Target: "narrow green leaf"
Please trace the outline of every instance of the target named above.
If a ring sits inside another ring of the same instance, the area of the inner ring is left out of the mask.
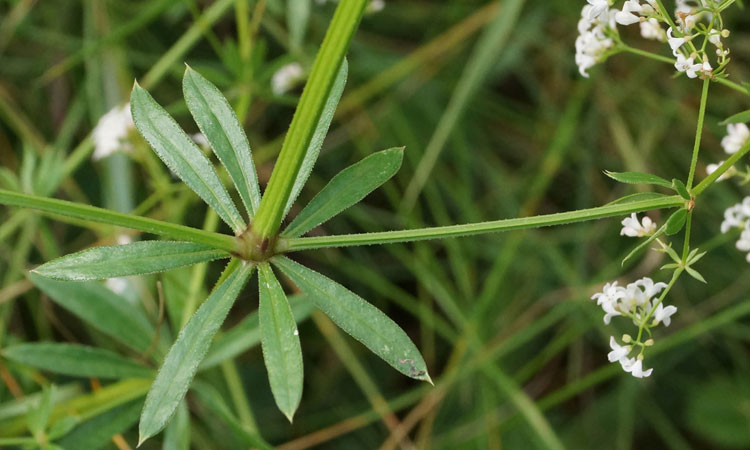
[[[293,50],[299,51],[302,47],[304,40],[310,15],[311,5],[311,0],[286,0],[286,10],[287,26],[289,33],[289,38],[290,44]]]
[[[721,122],[720,121],[720,125],[724,125],[740,123],[745,123],[750,122],[750,109],[733,115]]]
[[[48,435],[48,439],[53,441],[58,439],[66,435],[76,427],[80,422],[80,418],[77,416],[68,416],[62,418],[55,423],[49,430],[47,434]]]
[[[285,294],[269,265],[265,263],[259,266],[259,314],[263,355],[272,392],[277,405],[291,422],[301,399],[303,384],[303,362],[298,330]]]
[[[690,267],[685,267],[686,272],[692,277],[701,282],[705,284],[707,283],[705,279],[699,272],[694,269]]]
[[[691,197],[684,183],[680,180],[676,178],[672,180],[672,186],[675,191],[683,198],[690,201]]]
[[[330,181],[311,201],[292,222],[282,234],[286,237],[298,237],[357,203],[370,193],[388,180],[399,170],[403,157],[403,148],[394,148],[372,154],[355,164],[343,170],[334,177]]]
[[[671,188],[672,184],[664,178],[651,174],[639,172],[618,172],[604,171],[605,175],[621,183],[634,184],[651,184]]]
[[[165,430],[162,448],[162,450],[190,450],[190,414],[185,399],[180,404],[175,414],[174,418],[168,425]]]
[[[55,259],[36,268],[32,271],[47,278],[78,281],[101,279],[158,272],[232,256],[225,252],[205,245],[186,242],[164,241],[144,241],[124,245],[95,247]]]
[[[237,234],[245,230],[246,225],[209,161],[198,148],[189,136],[185,133],[168,113],[152,98],[150,94],[136,83],[131,94],[131,108],[134,122],[137,129],[149,143],[163,162],[218,214]]]
[[[215,335],[226,317],[231,307],[254,269],[253,265],[245,263],[235,271],[220,285],[214,291],[192,317],[180,333],[176,341],[168,353],[147,395],[139,426],[139,445],[163,429],[183,399],[201,361],[205,356]]]
[[[43,389],[42,395],[37,404],[29,410],[26,416],[26,420],[29,431],[36,437],[39,437],[44,431],[49,421],[52,410],[52,396],[56,386],[52,385]]]
[[[227,170],[251,219],[258,207],[261,199],[256,171],[253,161],[250,146],[243,128],[229,103],[216,86],[190,67],[187,67],[183,79],[183,90],[186,103],[196,123],[209,142],[213,151]]]
[[[33,367],[55,373],[80,377],[116,378],[148,378],[154,375],[153,370],[123,357],[109,350],[81,345],[60,343],[23,343],[10,346],[2,350],[3,356],[11,360]]]
[[[60,446],[66,449],[76,449],[97,450],[106,447],[111,444],[112,437],[116,434],[124,432],[132,426],[136,422],[143,403],[143,399],[137,399],[111,409],[100,413],[89,420],[81,424],[69,433],[58,442]]]
[[[340,327],[401,373],[415,379],[431,382],[424,360],[416,347],[405,332],[394,322],[378,309],[336,282],[285,257],[275,257],[272,261],[305,293],[310,300]]]
[[[665,194],[654,192],[643,192],[639,193],[635,193],[621,197],[611,202],[607,203],[607,205],[627,204],[628,203],[657,199],[667,197]]]
[[[682,229],[686,222],[687,214],[687,210],[683,209],[679,209],[674,213],[670,216],[666,223],[666,235],[672,235],[676,234]]]
[[[310,175],[319,155],[323,143],[326,136],[345,86],[348,74],[348,62],[345,57],[340,68],[322,111],[307,148],[299,170],[295,179],[288,199],[284,208],[282,217],[286,216],[300,193]]]
[[[218,391],[212,385],[202,381],[196,380],[191,387],[191,391],[203,405],[224,423],[228,426],[232,433],[243,441],[245,445],[254,448],[268,450],[273,448],[257,434],[248,432],[235,416]]]
[[[33,283],[59,305],[75,315],[92,327],[109,336],[121,343],[139,352],[145,352],[150,346],[153,339],[154,329],[142,311],[131,306],[128,301],[111,291],[98,282],[75,282],[54,280],[31,273],[29,277]]]
[[[215,340],[208,354],[201,364],[199,370],[205,370],[216,366],[222,362],[237,356],[260,343],[261,339],[258,311],[248,315],[237,325],[222,335],[218,336]],[[301,295],[296,295],[288,298],[289,303],[296,323],[300,323],[308,318],[314,309],[313,305]]]

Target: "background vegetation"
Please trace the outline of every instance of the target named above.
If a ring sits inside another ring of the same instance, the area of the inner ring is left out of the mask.
[[[183,421],[143,447],[185,448],[242,448],[244,429],[282,448],[543,448],[540,433],[554,433],[569,448],[746,448],[750,446],[750,279],[744,255],[733,248],[734,238],[718,233],[723,210],[748,194],[747,189],[725,182],[711,189],[697,206],[692,241],[711,251],[698,265],[708,285],[683,277],[669,296],[680,312],[649,355],[655,373],[647,380],[634,379],[606,361],[608,332],[589,296],[615,276],[627,282],[655,272],[664,262],[653,253],[620,269],[620,261],[636,242],[619,236],[618,220],[454,240],[300,253],[293,256],[341,282],[383,310],[406,330],[425,356],[435,387],[401,376],[315,311],[299,327],[305,363],[305,392],[293,425],[274,406],[258,346],[203,374],[203,395],[188,395],[190,426]],[[701,83],[673,76],[669,65],[623,54],[592,70],[591,81],[579,77],[572,57],[582,1],[387,1],[384,10],[366,15],[349,51],[349,81],[323,151],[300,203],[304,204],[338,171],[372,152],[405,145],[404,167],[390,183],[315,233],[332,234],[479,221],[598,206],[634,190],[604,177],[602,170],[651,172],[671,180],[689,167]],[[183,103],[180,83],[185,61],[220,87],[242,118],[264,186],[300,91],[274,95],[269,80],[282,65],[296,61],[309,68],[335,5],[310,1],[309,15],[288,12],[282,0],[33,2],[0,1],[0,181],[1,187],[97,205],[198,227],[214,227],[198,197],[170,175],[141,138],[134,137],[132,152],[92,162],[89,134],[104,113],[128,98],[134,77],[191,132],[198,132]],[[90,392],[139,392],[136,381],[84,380],[38,371],[2,355],[2,348],[22,342],[51,341],[94,344],[138,360],[142,356],[121,346],[55,304],[26,278],[28,270],[45,261],[89,246],[113,243],[123,231],[2,207],[0,226],[0,436],[28,435],[34,422],[24,418],[28,405],[37,403],[43,386],[57,385],[52,401],[82,419],[69,436],[93,436],[99,422],[120,425],[100,439],[104,446],[134,447],[141,398],[86,396]],[[159,316],[157,280],[163,281],[168,320],[175,320],[182,304],[204,298],[223,268],[219,263],[129,280],[126,296],[157,325]],[[710,95],[698,180],[705,175],[705,165],[722,159],[720,119],[748,108],[748,98],[714,84]],[[738,8],[727,14],[733,61],[728,69],[735,81],[750,81],[750,15]],[[224,329],[229,329],[258,308],[255,281],[241,295]],[[666,54],[667,46],[642,41],[634,29],[624,39]]]

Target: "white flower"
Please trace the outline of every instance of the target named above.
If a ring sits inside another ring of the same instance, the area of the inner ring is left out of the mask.
[[[645,277],[635,282],[635,284],[640,286],[643,288],[645,296],[649,299],[656,296],[664,289],[668,286],[667,283],[661,282],[654,283],[652,279],[648,277]]]
[[[593,300],[597,300],[597,304],[601,305],[604,303],[611,303],[615,302],[620,299],[625,295],[625,291],[623,287],[618,286],[618,282],[616,281],[610,283],[606,283],[602,290],[602,292],[594,294],[591,298]]]
[[[653,234],[656,230],[656,225],[648,216],[644,216],[641,222],[639,222],[636,213],[632,213],[632,215],[622,220],[621,224],[624,225],[619,235],[625,235],[631,237],[641,237]]]
[[[615,21],[619,24],[627,26],[636,23],[640,21],[640,17],[633,12],[639,13],[643,10],[640,4],[637,0],[627,0],[624,4],[621,11],[618,11],[615,16]]]
[[[589,77],[587,70],[602,60],[606,51],[613,47],[615,43],[607,34],[615,31],[615,18],[617,11],[609,8],[609,2],[605,0],[587,0],[589,4],[585,5],[582,9],[578,27],[579,35],[576,40],[575,45],[576,50],[575,61],[582,76]]]
[[[664,41],[666,37],[665,32],[661,27],[658,21],[654,17],[647,20],[640,22],[640,28],[641,36],[646,39],[656,40],[660,41]]]
[[[121,277],[114,278],[110,278],[106,280],[105,284],[108,289],[113,292],[117,294],[123,294],[127,290],[128,286],[128,279]]]
[[[726,233],[733,228],[740,228],[745,226],[746,222],[750,218],[750,214],[746,214],[747,211],[744,211],[743,205],[745,202],[742,204],[737,204],[726,209],[724,213],[724,220],[721,225],[721,232]],[[747,201],[750,197],[748,197],[744,200]]]
[[[132,145],[126,141],[129,133],[134,127],[130,110],[130,103],[123,106],[114,108],[102,116],[99,120],[92,133],[92,138],[95,149],[92,156],[93,160],[98,160],[108,156],[120,150],[129,151],[132,149]]]
[[[285,65],[276,71],[272,77],[271,84],[272,90],[275,95],[280,95],[294,88],[304,77],[304,72],[302,66],[298,63],[294,62]]]
[[[638,359],[627,361],[628,365],[622,364],[624,370],[631,373],[634,377],[638,378],[642,378],[650,376],[653,370],[654,369],[649,369],[644,371],[642,367],[642,362],[640,359]]]
[[[721,144],[727,154],[734,154],[750,141],[750,130],[747,125],[743,123],[737,124],[729,124],[727,127],[727,135],[722,139]]]
[[[695,64],[693,57],[687,58],[682,54],[678,54],[677,59],[674,65],[676,69],[680,72],[685,72],[689,78],[695,78],[698,76],[697,72],[702,69],[702,64]]]
[[[369,13],[373,13],[381,11],[385,8],[385,1],[383,0],[371,0],[367,7],[367,12]]]
[[[621,311],[617,309],[619,305],[615,302],[604,302],[600,304],[602,308],[605,312],[605,316],[603,318],[603,322],[608,325],[610,324],[612,316],[613,317],[622,315]]]
[[[750,222],[747,222],[739,240],[735,243],[738,250],[745,252],[750,252]],[[750,253],[748,255],[748,260],[750,263]]]
[[[631,346],[620,346],[617,342],[614,337],[610,337],[610,346],[612,349],[612,351],[608,353],[608,360],[611,362],[619,361],[627,356],[631,350]]]
[[[662,322],[664,323],[664,326],[669,326],[671,322],[671,316],[677,312],[677,308],[675,306],[671,305],[664,307],[663,303],[659,303],[657,307],[655,308],[653,316],[654,318],[653,325],[655,326]]]
[[[609,4],[608,0],[587,0],[587,1],[591,7],[587,9],[587,18],[590,20],[594,20],[607,21],[609,14]]]
[[[709,37],[708,38],[709,42],[710,42],[717,47],[721,47],[722,46],[721,39],[721,31],[715,29],[711,29],[709,33]]]
[[[710,77],[713,71],[713,69],[708,60],[705,60],[702,65],[700,72],[705,77]]]
[[[687,38],[683,37],[673,37],[673,31],[672,27],[669,27],[666,32],[667,36],[667,40],[673,53],[673,55],[677,57],[679,48],[687,42]]]

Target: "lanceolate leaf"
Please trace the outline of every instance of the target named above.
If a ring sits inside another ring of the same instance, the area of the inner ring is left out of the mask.
[[[25,343],[10,346],[2,350],[2,355],[10,360],[22,363],[29,366],[60,374],[82,377],[115,378],[147,378],[153,376],[153,370],[108,350],[80,345],[57,343]]]
[[[655,192],[641,192],[627,195],[619,198],[607,204],[608,205],[623,204],[641,201],[650,200],[667,197],[667,195]]]
[[[236,270],[219,286],[214,291],[196,312],[180,333],[176,341],[168,353],[147,396],[141,416],[139,428],[139,444],[162,430],[168,422],[185,395],[199,365],[209,349],[214,336],[225,319],[232,305],[254,269],[253,265],[244,263]]]
[[[652,174],[637,172],[615,172],[605,171],[604,173],[609,177],[619,182],[631,184],[650,184],[657,185],[669,188],[672,188],[672,183],[663,178]]]
[[[750,109],[733,115],[721,122],[720,121],[720,125],[723,125],[739,123],[745,123],[750,122]]]
[[[310,174],[317,159],[331,123],[337,106],[343,92],[346,83],[348,72],[348,62],[345,58],[342,63],[320,117],[318,121],[307,149],[297,176],[295,180],[289,197],[285,206],[283,215],[285,217],[304,186]]]
[[[246,225],[209,161],[198,148],[192,140],[179,126],[174,120],[149,94],[136,83],[131,94],[131,108],[135,126],[149,143],[163,162],[218,214],[237,233],[243,231]]]
[[[359,162],[345,169],[335,176],[311,201],[300,213],[284,232],[283,236],[294,237],[300,236],[360,201],[367,195],[391,178],[400,168],[403,157],[403,148],[393,148],[370,155]]]
[[[228,253],[205,245],[186,242],[162,241],[144,241],[124,245],[95,247],[55,259],[36,268],[34,272],[49,278],[65,280],[92,280],[151,273],[163,271],[207,261],[230,257]]]
[[[188,67],[185,72],[183,79],[183,89],[185,100],[190,111],[201,131],[206,137],[214,152],[227,170],[245,206],[250,218],[254,216],[260,202],[260,192],[255,168],[253,162],[250,147],[243,128],[230,105],[220,91],[209,81],[194,70]]]
[[[136,422],[143,403],[143,399],[137,399],[114,408],[108,411],[104,411],[85,422],[68,434],[57,443],[65,449],[78,449],[97,450],[112,444],[112,439],[113,435],[126,431]]]
[[[382,312],[355,294],[332,280],[285,257],[277,257],[272,260],[307,296],[311,301],[345,331],[363,344],[389,364],[405,375],[415,379],[431,382],[424,360],[414,344],[402,329]]]
[[[139,352],[144,352],[150,347],[154,334],[154,329],[142,311],[134,308],[124,299],[108,289],[98,282],[76,282],[52,280],[33,273],[29,276],[33,283],[59,305],[69,311],[94,328],[127,346]]]
[[[285,294],[269,265],[265,263],[259,267],[259,291],[260,297],[259,314],[263,354],[271,388],[276,404],[291,422],[301,399],[303,384],[303,365],[301,349],[297,327]]]
[[[673,235],[677,233],[682,229],[686,222],[687,214],[687,210],[683,209],[679,209],[674,213],[670,216],[665,224],[666,228],[666,235]]]
[[[237,325],[222,335],[218,336],[215,340],[208,354],[201,364],[199,370],[203,370],[208,369],[236,356],[259,344],[261,339],[258,313],[256,312],[250,314]],[[314,309],[313,305],[301,295],[296,295],[288,298],[289,303],[294,317],[295,323],[300,323],[308,318]]]

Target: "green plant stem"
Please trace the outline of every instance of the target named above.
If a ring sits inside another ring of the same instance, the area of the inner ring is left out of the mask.
[[[651,59],[671,64],[675,64],[675,59],[654,53],[646,51],[631,47],[621,42],[621,47],[623,51],[634,54],[639,55]]]
[[[314,63],[309,79],[305,87],[277,161],[255,217],[252,230],[259,240],[269,239],[276,234],[283,218],[284,209],[290,195],[312,136],[352,38],[358,26],[366,5],[366,0],[347,0],[339,3],[333,18]]]
[[[748,142],[737,152],[731,156],[723,163],[716,170],[697,185],[695,187],[692,191],[693,195],[697,197],[707,188],[711,185],[722,175],[734,165],[738,161],[750,151],[750,142]]]
[[[699,111],[698,120],[690,169],[686,185],[689,192],[692,187],[693,181],[697,164],[705,116],[705,113],[708,95],[708,89],[710,84],[710,80],[707,77],[703,82]]]
[[[745,87],[726,78],[716,78],[715,81],[723,85],[746,95],[750,95],[750,88]]]
[[[108,210],[92,206],[79,204],[62,200],[41,197],[4,190],[0,190],[0,204],[33,209],[49,213],[90,221],[124,227],[176,239],[188,241],[212,246],[216,248],[232,252],[236,250],[235,238],[231,236],[197,229],[190,227]]]
[[[533,228],[579,222],[616,216],[656,209],[663,209],[684,206],[685,200],[678,196],[669,196],[662,198],[621,204],[607,205],[599,207],[574,211],[520,218],[504,219],[494,221],[417,229],[355,234],[300,238],[280,240],[277,251],[296,251],[321,248],[408,242],[423,240],[454,237]]]

